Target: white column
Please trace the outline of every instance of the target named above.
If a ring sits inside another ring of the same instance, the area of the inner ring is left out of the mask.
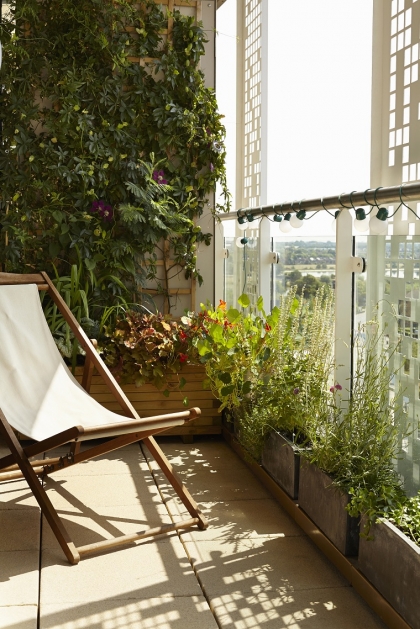
[[[352,320],[352,284],[353,280],[352,265],[352,216],[348,210],[342,210],[336,222],[336,259],[335,320],[335,382],[339,383],[345,389],[350,389],[351,367],[351,342]]]

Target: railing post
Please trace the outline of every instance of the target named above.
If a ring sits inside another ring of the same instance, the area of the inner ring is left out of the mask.
[[[353,248],[352,225],[352,217],[349,211],[343,209],[336,221],[336,275],[335,298],[335,382],[341,384],[344,389],[351,390],[351,370],[352,366],[351,345],[353,314],[353,283],[352,260]]]

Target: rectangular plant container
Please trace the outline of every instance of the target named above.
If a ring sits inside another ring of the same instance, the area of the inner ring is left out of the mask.
[[[419,602],[420,580],[420,548],[389,521],[382,520],[371,527],[369,536],[374,539],[361,538],[359,551],[358,566],[360,570],[382,595],[413,629],[420,629],[420,607]]]
[[[340,551],[344,556],[356,556],[358,552],[360,528],[359,518],[350,517],[346,509],[349,499],[349,495],[333,485],[332,479],[317,467],[305,460],[301,459],[299,487],[299,506]]]
[[[298,499],[300,458],[295,449],[292,442],[282,435],[273,430],[268,436],[265,442],[262,454],[262,466],[285,492],[293,499]]]
[[[152,384],[146,384],[138,388],[134,384],[122,385],[123,390],[141,417],[151,416],[180,411],[193,406],[201,407],[201,414],[199,418],[185,425],[168,430],[161,434],[168,435],[179,435],[183,436],[209,434],[221,434],[221,416],[218,411],[220,404],[209,389],[204,389],[202,384],[205,377],[205,369],[201,366],[185,365],[179,375],[173,374],[168,375],[168,388],[171,394],[167,397]],[[122,413],[121,408],[110,392],[99,374],[94,373],[90,391],[91,396],[108,409],[118,413]],[[178,380],[182,376],[187,382],[181,391],[177,390]],[[83,369],[78,367],[75,374],[80,383]],[[188,405],[184,407],[183,402],[184,397],[188,397]]]

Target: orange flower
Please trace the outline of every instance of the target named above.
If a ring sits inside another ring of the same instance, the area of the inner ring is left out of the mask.
[[[224,311],[225,311],[227,306],[226,301],[222,300],[219,300],[219,304],[218,308]]]

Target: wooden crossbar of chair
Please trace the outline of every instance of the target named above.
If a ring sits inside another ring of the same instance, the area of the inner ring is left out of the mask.
[[[79,562],[80,557],[164,533],[197,525],[201,529],[205,529],[208,524],[196,503],[178,477],[153,436],[167,429],[169,425],[179,425],[198,417],[201,411],[196,408],[158,416],[140,418],[132,405],[106,366],[46,273],[20,274],[0,273],[0,285],[14,285],[35,284],[39,290],[46,290],[61,313],[86,354],[85,370],[82,379],[82,385],[88,393],[93,370],[97,370],[120,405],[125,417],[113,424],[90,426],[75,426],[46,439],[23,446],[0,408],[0,434],[10,450],[10,454],[0,459],[0,482],[18,478],[25,478],[69,562],[75,564]],[[110,452],[140,440],[144,442],[176,493],[192,517],[179,523],[154,528],[76,548],[38,478]],[[29,461],[33,458],[67,444],[70,450],[65,455]],[[84,441],[108,439],[81,451],[80,444]]]

